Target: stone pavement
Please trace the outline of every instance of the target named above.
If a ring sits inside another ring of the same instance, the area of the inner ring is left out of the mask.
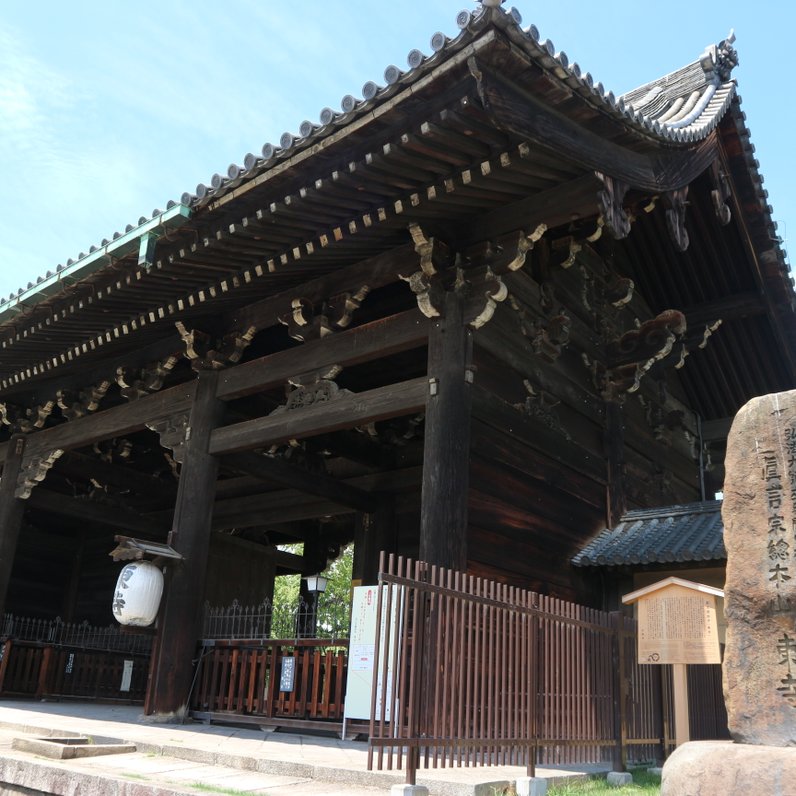
[[[405,782],[404,771],[367,771],[367,743],[327,737],[271,732],[208,724],[153,724],[145,718],[140,707],[67,702],[4,701],[0,702],[0,795],[41,793],[83,796],[173,796],[202,793],[308,796],[348,796],[387,793],[391,785]],[[418,772],[418,783],[427,786],[431,796],[493,796],[526,772],[520,767],[437,768]],[[68,737],[86,735],[95,744],[124,741],[135,744],[136,752],[61,760],[11,748],[15,737]],[[607,770],[609,766],[582,766],[557,769],[538,768],[537,775],[550,781]]]

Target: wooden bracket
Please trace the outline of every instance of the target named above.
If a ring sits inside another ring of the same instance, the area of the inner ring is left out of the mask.
[[[17,480],[17,486],[14,493],[16,498],[28,500],[34,487],[45,480],[47,474],[59,457],[65,452],[61,449],[56,449],[47,453],[34,455],[24,458]]]
[[[9,427],[12,433],[29,433],[36,429],[42,429],[55,406],[55,401],[48,401],[43,404],[24,410],[9,403],[0,403],[0,423]]]
[[[666,209],[666,223],[671,238],[677,251],[682,252],[687,250],[689,243],[689,236],[685,226],[685,218],[687,203],[688,185],[680,189],[668,192],[663,195],[664,205]]]
[[[328,302],[324,302],[316,309],[308,299],[297,297],[292,300],[290,313],[279,318],[279,322],[286,326],[291,338],[304,342],[319,339],[349,326],[355,312],[370,292],[369,285],[363,285],[355,292],[346,292],[332,297]]]
[[[111,385],[111,382],[106,380],[76,393],[66,390],[59,390],[56,394],[56,401],[63,417],[67,420],[77,419],[97,410],[102,399]]]
[[[194,370],[220,370],[228,365],[239,361],[245,349],[250,344],[256,333],[256,327],[250,326],[243,330],[235,330],[225,335],[213,349],[213,338],[208,334],[198,329],[188,330],[181,321],[176,321],[175,325],[185,347],[184,356],[191,361],[191,365]]]
[[[171,450],[173,458],[177,463],[182,463],[184,455],[184,449],[190,433],[188,412],[183,412],[146,424],[147,428],[157,433],[162,446]]]
[[[713,162],[711,166],[710,173],[711,180],[713,187],[711,191],[711,197],[716,215],[721,225],[727,225],[731,219],[731,210],[728,204],[728,201],[731,195],[731,188],[729,178],[722,168],[717,157]]]
[[[630,233],[631,221],[623,206],[623,200],[629,189],[628,183],[599,172],[595,172],[596,176],[602,181],[604,188],[598,192],[598,203],[605,226],[615,239],[623,239]]]
[[[286,402],[272,411],[269,415],[274,415],[303,409],[316,404],[330,402],[350,394],[350,390],[342,389],[334,380],[342,371],[342,367],[338,365],[333,365],[326,368],[298,375],[290,379],[286,391]]]
[[[547,395],[544,391],[537,392],[529,380],[525,379],[522,383],[528,393],[524,402],[514,404],[515,408],[527,415],[538,419],[547,427],[559,433],[567,439],[572,439],[554,409],[561,401],[549,401]]]

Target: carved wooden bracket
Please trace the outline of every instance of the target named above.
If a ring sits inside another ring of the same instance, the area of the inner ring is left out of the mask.
[[[188,330],[181,321],[176,321],[175,325],[185,346],[185,357],[191,361],[191,365],[194,370],[212,369],[216,371],[239,361],[245,349],[251,342],[255,335],[257,330],[255,326],[251,326],[244,330],[236,330],[223,337],[213,349],[213,338],[208,334],[200,330]]]
[[[55,401],[49,401],[43,404],[25,410],[8,403],[0,403],[0,423],[9,427],[12,433],[29,433],[36,429],[43,428],[47,419],[55,407]]]
[[[289,380],[289,386],[286,392],[286,402],[272,411],[270,415],[299,410],[317,404],[330,402],[349,394],[350,390],[342,389],[334,380],[343,368],[337,364],[326,368],[298,375]]]
[[[564,237],[554,240],[551,245],[552,255],[551,260],[551,264],[559,266],[564,269],[570,268],[576,261],[578,253],[582,250],[583,246],[573,235],[568,235]]]
[[[524,402],[514,404],[515,408],[527,415],[541,421],[547,427],[559,433],[567,439],[572,440],[570,436],[554,409],[561,401],[549,401],[548,397],[544,391],[537,392],[529,380],[525,379],[523,384],[528,394]]]
[[[622,204],[630,186],[625,182],[600,172],[595,172],[596,176],[602,181],[604,188],[598,192],[598,203],[605,226],[615,239],[623,239],[630,233],[631,221]]]
[[[355,293],[347,292],[331,298],[328,302],[324,302],[317,310],[309,300],[296,297],[291,303],[291,312],[287,315],[280,317],[279,321],[288,328],[288,333],[292,338],[303,342],[319,339],[338,330],[347,328],[350,324],[354,313],[359,308],[370,291],[369,286],[364,285]]]
[[[17,486],[15,490],[15,497],[21,499],[28,499],[34,487],[45,480],[47,474],[59,457],[65,452],[61,449],[56,449],[47,453],[33,455],[29,457],[25,456],[17,480]]]
[[[474,329],[478,329],[490,321],[494,314],[498,303],[503,302],[508,296],[508,289],[499,276],[495,275],[489,267],[485,270],[466,275],[462,272],[458,271],[455,289],[465,294],[465,305],[464,320]]]
[[[111,381],[102,381],[96,385],[74,393],[68,390],[59,390],[56,394],[56,401],[61,411],[62,416],[67,420],[77,419],[97,410],[102,399],[111,385]]]
[[[162,388],[165,379],[177,363],[179,359],[180,354],[174,354],[161,361],[155,362],[141,369],[134,369],[123,367],[117,369],[115,379],[120,388],[121,395],[128,400],[132,401],[158,390]]]
[[[688,185],[683,188],[665,193],[663,197],[666,210],[666,220],[668,231],[676,249],[680,252],[686,251],[689,244],[689,237],[685,225],[685,218],[687,203]]]
[[[711,197],[716,215],[721,225],[727,225],[731,219],[731,210],[728,204],[731,193],[730,181],[728,177],[721,167],[718,159],[714,160],[710,170],[710,176],[713,187],[711,191]]]
[[[627,393],[633,393],[639,389],[642,379],[653,366],[668,359],[677,367],[681,360],[683,346],[678,345],[687,330],[685,316],[677,310],[667,310],[624,334],[616,341],[606,346],[607,366],[589,359],[586,355],[582,355],[584,363],[591,372],[594,383],[606,400],[617,400]]]
[[[184,447],[190,436],[189,417],[189,412],[182,412],[154,422],[145,424],[147,428],[157,433],[162,446],[171,450],[173,457],[176,462],[182,463],[184,455]]]
[[[428,276],[432,276],[444,270],[452,264],[453,256],[449,246],[443,241],[437,238],[428,236],[418,224],[410,224],[409,229],[414,245],[415,251],[419,255],[421,271]]]

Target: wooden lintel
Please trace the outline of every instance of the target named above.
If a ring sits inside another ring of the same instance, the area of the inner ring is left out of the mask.
[[[191,408],[195,386],[195,382],[189,382],[142,398],[131,403],[110,408],[33,434],[28,441],[27,450],[29,457],[57,449],[68,450],[82,447],[114,437],[126,435],[145,428],[146,424]],[[7,442],[0,446],[0,460],[5,461]]]
[[[424,345],[428,335],[428,322],[418,310],[411,310],[307,343],[299,347],[277,352],[226,370],[220,376],[218,398],[227,401],[267,389],[284,385],[291,378],[301,373],[333,365],[348,366],[387,356]]]
[[[299,573],[303,571],[304,564],[304,560],[303,556],[276,549],[273,553],[274,560],[277,567],[289,570],[293,572]]]
[[[241,473],[254,476],[260,479],[284,486],[293,488],[310,495],[330,499],[364,512],[374,512],[378,504],[376,497],[365,491],[322,473],[312,472],[284,460],[250,453],[236,453],[223,457],[223,465]]]
[[[423,411],[425,407],[429,381],[424,377],[414,379],[360,393],[344,394],[332,401],[324,402],[308,407],[242,422],[217,429],[211,435],[209,453],[219,456],[279,444],[287,441],[354,427],[377,421]]]

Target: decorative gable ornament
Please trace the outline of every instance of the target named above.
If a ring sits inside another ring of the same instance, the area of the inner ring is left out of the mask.
[[[112,610],[115,617],[120,624],[129,626],[146,627],[153,624],[157,616],[163,591],[164,579],[161,570],[151,562],[137,561],[126,564],[120,572],[114,592]]]

